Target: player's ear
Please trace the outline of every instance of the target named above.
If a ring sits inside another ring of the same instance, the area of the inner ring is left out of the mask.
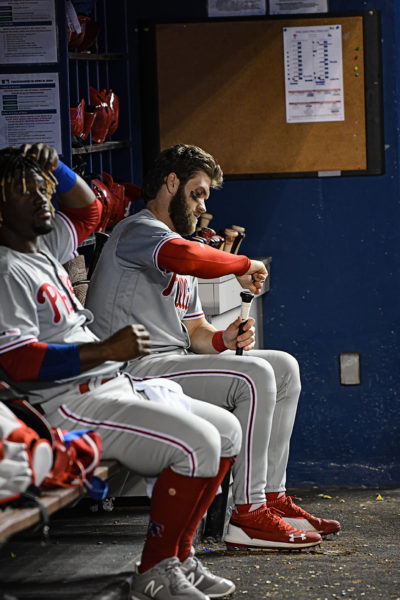
[[[167,177],[165,181],[167,189],[170,194],[175,194],[179,186],[179,179],[175,172],[170,172]]]

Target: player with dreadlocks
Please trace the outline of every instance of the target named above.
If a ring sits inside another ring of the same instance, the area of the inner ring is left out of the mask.
[[[22,193],[25,194],[27,189],[27,170],[36,173],[44,179],[46,184],[46,196],[50,199],[55,190],[56,185],[58,182],[52,173],[40,165],[35,158],[35,151],[26,153],[27,145],[20,149],[12,147],[5,148],[0,151],[0,176],[1,198],[3,202],[6,202],[6,188],[9,193],[13,193],[16,189],[18,185],[22,185]]]
[[[179,384],[161,379],[134,380],[124,372],[125,362],[150,353],[150,341],[148,331],[140,324],[128,324],[102,341],[89,328],[93,316],[76,298],[63,264],[72,257],[77,245],[96,225],[99,213],[92,189],[60,160],[55,150],[40,144],[7,150],[0,153],[0,178],[2,182],[0,240],[0,368],[18,389],[25,392],[31,404],[40,404],[50,425],[64,429],[93,428],[102,436],[102,457],[115,459],[137,474],[156,478],[151,500],[150,522],[144,547],[132,583],[132,600],[146,600],[157,596],[157,600],[207,600],[226,596],[234,592],[235,584],[229,580],[210,573],[195,556],[192,544],[197,527],[240,450],[242,436],[239,421],[229,411],[185,396]],[[55,189],[60,209],[51,217],[50,196],[54,185],[53,175],[57,182]],[[47,178],[41,171],[49,171]]]
[[[54,244],[61,244],[64,249],[61,256],[61,262],[65,262],[76,254],[77,246],[89,236],[99,221],[101,206],[86,182],[60,161],[55,149],[44,144],[25,144],[19,148],[11,147],[0,150],[0,251],[1,271],[8,273],[3,292],[9,286],[14,288],[8,290],[14,296],[14,304],[8,307],[2,306],[2,313],[18,311],[21,315],[28,311],[26,294],[21,298],[15,283],[11,283],[13,272],[28,268],[38,285],[37,302],[44,305],[50,301],[54,315],[54,323],[59,322],[60,304],[73,312],[75,296],[68,296],[69,281],[65,273],[56,272],[52,259]],[[71,375],[77,363],[77,351],[58,344],[47,344],[37,340],[37,332],[31,330],[17,340],[14,333],[10,334],[6,328],[1,334],[3,342],[7,342],[0,351],[0,365],[13,380],[19,381],[22,373],[29,379],[47,380]],[[42,285],[42,265],[54,275],[64,281],[63,293],[56,293],[54,285]],[[61,210],[54,211],[51,199],[54,192]],[[23,289],[28,290],[27,282],[19,281]]]

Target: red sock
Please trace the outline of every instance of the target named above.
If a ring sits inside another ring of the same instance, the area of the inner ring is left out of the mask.
[[[193,508],[197,503],[211,478],[192,478],[175,473],[171,468],[166,468],[159,476],[153,490],[150,512],[150,520],[146,540],[141,559],[140,573],[144,572],[167,557],[178,556],[178,545],[182,535],[186,529],[193,512]]]
[[[214,478],[208,479],[207,485],[204,489],[195,506],[186,528],[183,532],[179,544],[178,556],[181,562],[184,562],[189,555],[196,530],[201,520],[214,499],[220,485],[235,460],[234,458],[221,458],[219,470],[217,474]]]

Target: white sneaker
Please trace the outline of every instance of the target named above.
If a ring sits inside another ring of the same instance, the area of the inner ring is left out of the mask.
[[[187,580],[181,569],[181,563],[177,557],[171,557],[163,560],[147,571],[144,574],[136,573],[133,579],[131,591],[131,600],[150,600],[154,599],[159,600],[209,600],[209,596],[204,594]]]
[[[228,579],[223,578],[213,574],[192,553],[181,565],[181,569],[189,582],[199,590],[211,598],[221,598],[232,594],[236,588],[234,583]]]

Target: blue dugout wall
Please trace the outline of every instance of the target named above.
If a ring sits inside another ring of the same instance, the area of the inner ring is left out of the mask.
[[[288,473],[288,487],[394,487],[400,485],[400,458],[399,425],[400,418],[399,319],[398,299],[400,284],[400,216],[398,159],[399,153],[399,98],[400,64],[399,56],[400,8],[395,0],[329,0],[329,12],[380,10],[382,21],[385,175],[369,177],[255,180],[227,181],[221,191],[212,194],[208,206],[216,226],[227,226],[234,223],[246,226],[247,235],[243,251],[250,256],[271,255],[273,259],[271,274],[271,291],[264,300],[264,331],[265,347],[285,350],[297,357],[301,368],[303,389],[293,436]],[[134,18],[179,19],[205,17],[204,3],[173,2],[146,2],[146,7],[136,8]],[[345,386],[340,384],[339,357],[340,352],[358,352],[361,360],[361,385]],[[140,138],[139,121],[137,117],[137,146]]]

